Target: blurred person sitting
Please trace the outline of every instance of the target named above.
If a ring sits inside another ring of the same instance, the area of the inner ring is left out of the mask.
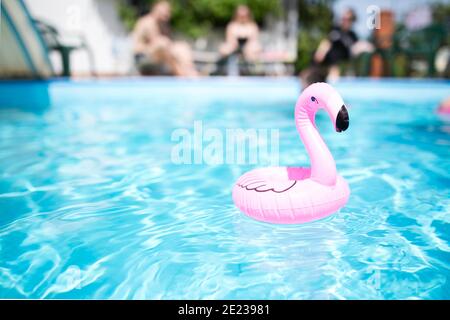
[[[356,20],[356,15],[352,9],[347,9],[342,16],[339,26],[334,26],[328,36],[328,38],[321,41],[314,55],[314,63],[318,66],[328,68],[328,74],[327,76],[329,80],[333,80],[339,78],[340,72],[338,64],[341,62],[350,60],[352,53],[352,47],[358,42],[358,38],[356,34],[352,29],[353,25]]]
[[[261,46],[259,40],[259,28],[253,19],[251,11],[249,7],[245,5],[239,5],[236,10],[233,18],[226,28],[226,37],[225,41],[221,46],[219,50],[221,54],[225,58],[237,53],[242,54],[246,61],[253,61],[257,60],[261,51]]]
[[[145,65],[151,65],[156,67],[153,73],[160,74],[172,74],[178,76],[196,76],[198,75],[193,62],[192,53],[191,49],[187,43],[172,40],[170,36],[170,28],[169,23],[171,16],[171,7],[169,1],[158,1],[153,6],[150,12],[138,20],[133,32],[135,61],[137,65],[141,70],[145,69]]]

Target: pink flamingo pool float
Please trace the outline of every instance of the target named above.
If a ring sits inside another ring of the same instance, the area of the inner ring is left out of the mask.
[[[439,106],[438,111],[437,109],[438,114],[440,114],[446,116],[450,116],[450,97],[449,97],[443,101],[442,102]]]
[[[327,111],[337,132],[345,131],[349,125],[349,118],[347,110],[339,93],[331,86],[325,83],[315,83],[306,88],[299,97],[295,109],[295,117],[297,129],[309,155],[311,164],[311,168],[293,167],[280,167],[260,168],[246,173],[239,178],[233,188],[232,194],[235,205],[249,216],[257,220],[273,223],[287,224],[302,223],[319,219],[327,216],[338,210],[346,204],[351,193],[347,183],[336,171],[335,162],[330,152],[315,126],[315,115],[319,108],[323,108]]]

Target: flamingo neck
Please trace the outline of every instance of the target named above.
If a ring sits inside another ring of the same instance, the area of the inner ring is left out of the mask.
[[[311,179],[321,184],[331,186],[336,184],[336,167],[334,159],[324,141],[320,135],[315,125],[315,116],[316,110],[310,109],[305,98],[304,100],[298,102],[302,104],[296,109],[296,123],[298,131],[309,156],[311,165]]]

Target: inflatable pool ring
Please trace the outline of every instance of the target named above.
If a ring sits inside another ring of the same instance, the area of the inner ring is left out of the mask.
[[[349,118],[347,110],[339,93],[331,86],[325,83],[315,83],[306,88],[300,96],[296,104],[295,113],[296,127],[305,146],[311,162],[311,168],[293,167],[282,167],[260,168],[246,173],[239,178],[233,188],[232,194],[235,205],[242,211],[254,219],[266,222],[290,224],[307,222],[325,217],[335,212],[345,205],[350,195],[350,190],[345,180],[337,174],[335,162],[330,152],[315,126],[315,115],[319,108],[323,108],[328,112],[337,132],[345,131],[349,125]]]
[[[449,97],[443,101],[442,102],[439,106],[438,110],[436,111],[440,114],[446,116],[450,116],[450,97]]]

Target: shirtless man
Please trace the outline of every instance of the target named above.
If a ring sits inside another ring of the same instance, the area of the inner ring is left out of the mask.
[[[169,22],[171,17],[171,7],[168,1],[158,1],[153,6],[150,12],[138,20],[134,29],[133,35],[134,41],[134,53],[137,61],[144,58],[154,64],[160,65],[161,69],[168,68],[169,72],[177,76],[196,76],[198,75],[193,62],[192,53],[188,44],[184,42],[172,41],[170,34]]]
[[[226,38],[225,43],[222,44],[220,48],[220,53],[226,57],[238,51],[241,51],[247,61],[253,61],[257,59],[261,51],[261,47],[259,41],[259,29],[257,25],[254,21],[250,9],[245,5],[239,5],[236,10],[233,20],[228,25],[226,29]]]

